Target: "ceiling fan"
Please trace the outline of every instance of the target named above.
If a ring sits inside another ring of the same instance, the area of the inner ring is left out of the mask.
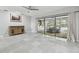
[[[25,8],[29,10],[38,11],[40,9],[34,8],[34,6],[22,6]]]

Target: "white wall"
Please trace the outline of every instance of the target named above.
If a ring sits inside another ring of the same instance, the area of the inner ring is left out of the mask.
[[[31,32],[31,16],[24,16],[24,22],[26,34],[27,33]]]
[[[4,36],[8,35],[8,27],[11,26],[25,26],[25,32],[30,32],[31,30],[31,17],[30,16],[22,15],[21,14],[22,19],[21,17],[21,22],[11,22],[10,19],[10,13],[12,12],[3,12],[5,13],[0,13],[0,36]]]
[[[36,33],[37,31],[37,21],[36,17],[32,16],[31,19],[31,32]]]
[[[6,33],[8,24],[7,25],[8,21],[7,23],[8,19],[7,17],[8,17],[7,13],[0,13],[0,35],[4,35]]]

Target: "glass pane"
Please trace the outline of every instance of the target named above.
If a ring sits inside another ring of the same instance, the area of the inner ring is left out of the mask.
[[[55,36],[55,32],[53,31],[55,31],[54,26],[55,28],[55,18],[46,18],[45,21],[45,33],[46,35]]]
[[[56,33],[56,37],[67,38],[67,34],[68,30],[67,23],[68,17],[66,16],[63,16],[56,18],[56,28],[58,32]]]

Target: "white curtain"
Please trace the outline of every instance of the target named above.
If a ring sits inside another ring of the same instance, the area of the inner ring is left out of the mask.
[[[77,42],[79,38],[77,37],[79,37],[78,34],[79,30],[78,32],[78,22],[79,16],[78,18],[79,14],[77,16],[77,12],[72,12],[74,13],[69,14],[68,26],[69,30],[68,35],[68,40],[73,42]]]

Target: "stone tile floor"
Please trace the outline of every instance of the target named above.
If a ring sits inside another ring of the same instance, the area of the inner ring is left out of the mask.
[[[6,37],[0,38],[0,53],[78,53],[79,51],[79,44],[77,43],[72,43],[59,40],[55,40],[57,39],[54,37],[53,38],[44,36],[45,35],[30,33],[26,34],[23,34],[9,37]]]

